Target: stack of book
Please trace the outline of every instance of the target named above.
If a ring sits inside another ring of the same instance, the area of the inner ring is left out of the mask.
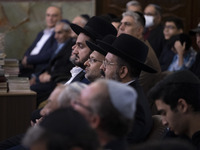
[[[3,67],[5,63],[5,57],[6,57],[5,53],[2,53],[1,51],[0,56],[0,93],[7,93],[8,89],[7,82],[7,78],[5,76],[5,72]]]
[[[3,67],[5,71],[5,76],[8,77],[12,76],[17,77],[19,73],[19,61],[17,59],[5,58],[5,63]]]
[[[5,53],[0,53],[0,66],[3,66],[5,63],[5,57],[6,57]]]
[[[0,93],[7,93],[8,90],[6,89],[8,89],[7,84],[7,79],[4,74],[4,69],[0,68]]]
[[[8,86],[9,92],[23,92],[21,91],[26,92],[30,92],[30,88],[29,79],[25,77],[15,77],[11,76],[13,77],[9,76],[11,77],[7,77],[8,81]]]

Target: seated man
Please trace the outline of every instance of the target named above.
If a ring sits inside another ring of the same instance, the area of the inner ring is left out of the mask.
[[[89,84],[89,82],[85,77],[85,70],[84,72],[85,67],[84,65],[85,61],[89,58],[89,56],[92,52],[88,46],[86,45],[86,41],[90,41],[93,42],[97,39],[104,39],[102,38],[109,34],[116,35],[117,33],[117,31],[113,25],[109,22],[98,16],[93,16],[84,27],[81,27],[75,24],[71,24],[71,27],[74,32],[78,35],[75,45],[72,48],[72,53],[70,58],[71,62],[76,66],[74,67],[73,67],[71,71],[72,77],[66,83],[66,84],[70,84],[71,82],[78,81]],[[101,27],[103,26],[104,28]]]
[[[190,69],[192,72],[200,78],[200,68],[199,70],[200,62],[200,52],[198,52],[196,56],[196,58],[195,62]],[[196,37],[196,43],[198,47],[199,50],[200,48],[200,22],[197,27],[197,28],[191,30],[190,33],[191,35],[195,35]]]
[[[93,129],[89,126],[87,122],[83,117],[83,116],[71,108],[67,108],[65,109],[59,109],[45,117],[39,125],[30,128],[26,134],[23,140],[23,145],[32,150],[86,150],[95,150],[99,149],[99,144],[98,140],[97,135]]]
[[[200,80],[191,72],[187,70],[182,70],[184,71],[178,71],[168,76],[163,80],[156,85],[150,92],[149,96],[155,103],[159,113],[162,115],[162,123],[169,128],[169,130],[174,132],[177,135],[184,135],[188,137],[191,141],[197,148],[198,149],[200,149],[200,122],[198,121],[200,118]]]
[[[126,11],[130,11],[137,12],[135,11],[140,12],[142,13],[143,11],[142,12],[142,7],[140,3],[138,3],[140,2],[136,0],[132,0],[126,3]]]
[[[197,53],[191,46],[191,40],[189,36],[185,34],[180,34],[173,37],[172,36],[172,41],[171,48],[175,52],[175,56],[174,56],[172,61],[169,67],[168,66],[168,71],[176,71],[180,70],[189,69],[191,67],[195,60],[196,54]]]
[[[164,32],[164,37],[166,41],[164,42],[166,42],[164,46],[161,54],[159,58],[159,60],[161,68],[162,71],[166,71],[168,68],[175,54],[171,49],[170,44],[169,46],[170,40],[172,37],[173,36],[183,33],[183,30],[184,28],[182,20],[178,19],[180,18],[174,17],[170,17],[165,20],[163,34]]]
[[[81,91],[81,98],[75,101],[72,101],[72,105],[74,109],[81,113],[86,119],[89,122],[90,126],[96,130],[101,145],[103,149],[122,150],[127,150],[128,146],[126,142],[125,137],[129,131],[134,120],[135,112],[136,111],[137,95],[136,91],[132,88],[116,81],[100,79],[92,83],[87,87]]]
[[[46,29],[45,29],[38,34],[35,40],[25,53],[20,66],[20,76],[25,76],[30,78],[32,73],[40,71],[43,67],[47,65],[50,59],[54,49],[51,48],[54,46],[55,46],[56,41],[54,38],[54,28],[57,22],[61,20],[61,9],[55,6],[51,6],[47,8],[46,13],[46,19],[45,17],[46,25]]]
[[[142,142],[146,139],[152,128],[152,118],[149,104],[145,95],[142,88],[138,82],[138,78],[142,70],[151,73],[157,72],[154,69],[145,64],[144,64],[146,60],[148,52],[148,47],[141,41],[134,37],[127,34],[120,34],[114,41],[111,45],[102,41],[98,40],[97,41],[104,50],[108,52],[103,63],[100,68],[104,73],[106,79],[112,79],[120,82],[126,84],[124,85],[130,86],[136,90],[138,94],[138,100],[135,120],[132,129],[127,138],[130,144],[134,144]]]
[[[118,35],[122,34],[123,33],[128,34],[137,38],[145,43],[148,47],[148,52],[147,57],[145,61],[145,64],[153,68],[158,72],[155,74],[150,73],[143,71],[142,71],[139,77],[139,82],[140,84],[143,88],[145,94],[147,94],[150,88],[151,89],[159,80],[161,72],[161,68],[157,57],[154,50],[152,48],[147,40],[144,40],[143,35],[145,23],[145,19],[142,13],[127,11],[122,14],[123,18],[122,18],[120,27],[119,28]]]
[[[55,38],[57,41],[57,47],[54,53],[53,53],[49,63],[47,67],[43,68],[42,72],[37,73],[36,76],[31,79],[31,90],[37,92],[37,104],[38,104],[47,98],[55,87],[57,83],[64,81],[66,81],[71,77],[70,72],[70,71],[73,66],[73,65],[69,60],[71,53],[71,49],[73,42],[72,43],[71,33],[71,29],[69,25],[66,21],[62,20],[63,21],[58,22],[55,27]]]
[[[162,11],[161,7],[155,4],[149,4],[145,7],[144,12],[144,14],[146,22],[145,24],[144,39],[148,41],[155,52],[158,58],[159,58],[160,55],[163,48],[164,37],[163,34],[163,27],[161,23],[162,19]]]

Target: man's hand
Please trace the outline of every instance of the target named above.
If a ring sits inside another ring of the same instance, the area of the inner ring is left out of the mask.
[[[185,47],[186,43],[184,41],[183,46],[180,41],[176,41],[174,45],[174,49],[175,48],[178,55],[183,55],[185,51]]]
[[[39,77],[40,82],[43,83],[49,82],[51,79],[51,75],[47,72],[43,72],[45,73],[42,73]]]
[[[27,64],[27,56],[24,56],[23,60],[22,61],[22,65],[26,68],[33,68],[33,65],[31,65]]]
[[[36,84],[36,77],[33,77],[29,80],[30,86]]]

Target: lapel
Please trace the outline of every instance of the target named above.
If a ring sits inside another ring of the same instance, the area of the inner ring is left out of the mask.
[[[72,82],[79,81],[83,83],[87,84],[91,83],[85,78],[85,73],[83,69],[72,81]]]

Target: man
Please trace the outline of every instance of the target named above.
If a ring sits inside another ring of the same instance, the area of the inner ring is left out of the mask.
[[[43,68],[44,69],[40,72],[36,74],[36,77],[34,77],[30,80],[32,81],[31,90],[37,92],[37,104],[38,104],[44,100],[46,100],[51,92],[55,88],[56,84],[62,82],[63,80],[66,81],[70,78],[70,71],[73,66],[73,65],[69,60],[71,53],[71,47],[73,43],[71,37],[71,29],[69,25],[70,24],[65,21],[67,20],[63,20],[59,22],[58,22],[55,27],[55,38],[57,42],[57,47],[53,54],[47,67]]]
[[[151,129],[152,125],[152,120],[150,108],[148,104],[147,100],[144,94],[143,90],[139,84],[137,78],[139,77],[141,70],[143,70],[149,72],[155,72],[155,70],[148,66],[143,63],[145,62],[147,55],[148,51],[148,47],[141,41],[132,36],[125,34],[120,34],[114,41],[112,45],[106,43],[101,41],[97,40],[100,45],[104,50],[108,52],[106,56],[102,66],[99,68],[103,70],[106,79],[112,79],[121,82],[134,88],[135,88],[138,94],[138,100],[135,120],[133,126],[132,130],[128,137],[128,141],[132,144],[138,143],[144,141],[149,133]]]
[[[99,144],[98,140],[97,135],[93,129],[89,126],[87,121],[85,120],[83,116],[71,108],[66,108],[68,109],[59,109],[45,117],[39,125],[30,128],[26,134],[23,140],[23,145],[32,150],[69,150],[67,149],[76,150],[95,150],[99,149]]]
[[[141,4],[137,1],[135,0],[133,0],[126,3],[126,11],[140,12],[142,13],[142,8]]]
[[[72,48],[73,51],[72,52],[70,59],[71,61],[75,66],[71,71],[72,76],[70,80],[68,80],[66,84],[70,84],[71,82],[78,81],[89,84],[88,83],[90,82],[85,78],[84,64],[85,62],[89,57],[92,51],[90,49],[86,44],[86,41],[94,41],[97,39],[102,39],[108,34],[116,35],[117,33],[117,31],[113,25],[102,18],[97,16],[95,16],[91,18],[85,26],[84,28],[81,27],[75,24],[71,24],[71,27],[74,32],[78,35],[76,42],[76,43]]]
[[[184,28],[182,20],[176,17],[172,17],[174,16],[170,17],[165,20],[163,34],[164,32],[164,37],[166,41],[165,46],[164,46],[161,54],[159,60],[161,66],[161,70],[164,71],[166,71],[171,63],[175,54],[172,50],[170,46],[169,46],[171,42],[170,39],[172,39],[173,36],[183,33],[183,30]]]
[[[89,15],[85,14],[81,14],[83,15],[76,16],[72,21],[73,24],[76,24],[81,27],[84,27],[89,20],[90,19]],[[76,33],[72,31],[71,36],[71,37],[76,39],[77,38],[77,34]]]
[[[185,135],[189,137],[194,145],[199,149],[200,147],[200,123],[196,120],[200,120],[200,94],[199,96],[200,90],[200,80],[191,72],[187,70],[183,70],[185,71],[179,71],[172,74],[168,76],[162,81],[153,88],[150,93],[150,98],[155,101],[155,103],[159,113],[162,115],[162,123],[165,125],[172,131],[177,135]]]
[[[139,78],[140,85],[142,86],[145,94],[147,94],[150,88],[151,89],[154,85],[159,79],[161,70],[160,65],[158,59],[154,51],[150,45],[149,42],[143,39],[143,35],[145,23],[145,19],[143,15],[141,13],[128,11],[122,14],[123,17],[121,21],[121,24],[118,31],[118,35],[122,34],[123,33],[131,35],[137,38],[145,43],[148,47],[148,54],[146,59],[145,64],[152,67],[153,68],[157,71],[157,74],[152,74],[142,71]]]
[[[105,80],[101,79],[96,81],[92,83],[86,88],[81,92],[81,96],[79,100],[73,101],[73,105],[74,109],[80,112],[87,120],[92,128],[94,128],[98,136],[101,145],[104,149],[121,150],[127,150],[127,145],[124,137],[128,132],[131,126],[131,121],[132,123],[135,114],[136,106],[137,93],[134,89],[121,83],[115,81],[109,80]]]
[[[65,108],[70,106],[71,105],[71,101],[76,100],[80,98],[81,91],[85,88],[87,87],[87,85],[83,83],[79,82],[74,82],[68,85],[62,86],[64,85],[58,85],[51,94],[46,105],[41,109],[40,113],[41,117],[45,117],[46,116],[50,113],[54,111],[59,108]]]
[[[23,59],[22,58],[22,63],[20,67],[20,76],[26,76],[30,77],[32,73],[40,71],[44,66],[46,66],[53,52],[51,48],[53,47],[56,41],[55,42],[54,35],[54,28],[57,22],[62,19],[61,9],[55,6],[51,6],[47,8],[46,13],[45,22],[46,20],[46,29],[45,29],[38,34],[35,40],[25,53]]]
[[[90,58],[83,64],[86,66],[85,71],[85,77],[91,82],[92,82],[98,79],[103,77],[101,73],[103,72],[100,69],[101,64],[102,66],[103,60],[104,60],[107,53],[108,52],[105,52],[102,48],[95,44],[91,42],[87,41],[86,42],[87,46],[93,51],[90,55]],[[113,42],[115,38],[112,36],[109,35],[107,36],[103,39],[104,42],[112,44],[112,42]],[[97,50],[98,48],[98,52]]]
[[[200,71],[199,67],[200,59],[200,53],[198,52],[196,56],[196,60],[192,67],[190,69],[192,72],[200,78]],[[200,22],[197,27],[197,28],[191,30],[190,33],[191,35],[195,35],[196,37],[196,43],[199,49],[200,49]]]
[[[146,22],[145,26],[144,39],[149,41],[149,42],[156,54],[158,58],[159,58],[161,51],[163,48],[163,43],[164,39],[163,34],[163,28],[161,24],[161,18],[162,20],[161,11],[161,7],[155,4],[150,4],[146,6],[144,10],[144,15]]]

